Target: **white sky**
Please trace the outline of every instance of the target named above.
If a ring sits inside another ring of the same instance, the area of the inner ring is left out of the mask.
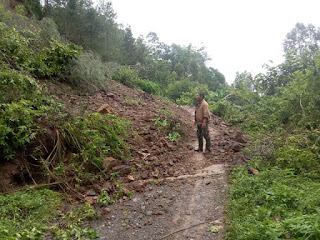
[[[320,1],[312,0],[198,0],[111,0],[114,9],[118,16],[117,21],[125,26],[130,25],[135,38],[142,34],[145,38],[150,31],[157,33],[160,41],[170,44],[174,43],[184,46],[191,44],[196,47],[205,46],[208,54],[213,60],[207,64],[217,69],[224,74],[228,83],[233,83],[237,71],[241,72],[246,70],[255,74],[262,72],[262,65],[272,60],[276,64],[281,63],[283,54],[282,43],[287,33],[292,30],[297,22],[314,25],[320,28]]]

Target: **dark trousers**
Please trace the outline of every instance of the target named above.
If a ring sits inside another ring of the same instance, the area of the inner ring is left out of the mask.
[[[202,124],[198,124],[197,127],[197,134],[199,146],[199,150],[203,150],[203,138],[207,139],[206,140],[206,150],[210,150],[211,143],[211,139],[210,139],[208,123],[207,122],[205,129],[202,129]]]

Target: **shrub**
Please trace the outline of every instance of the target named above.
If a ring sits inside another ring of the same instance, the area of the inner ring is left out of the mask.
[[[66,139],[67,143],[72,150],[76,152],[83,161],[83,163],[92,163],[100,168],[105,155],[111,154],[121,158],[129,157],[129,147],[124,138],[128,137],[129,131],[130,133],[129,123],[120,119],[115,115],[108,114],[106,115],[101,115],[97,112],[86,117],[77,117],[73,120],[70,121],[63,126],[64,138]]]
[[[166,94],[170,99],[175,101],[181,97],[183,93],[190,92],[190,90],[196,87],[198,87],[199,84],[195,82],[191,82],[189,78],[188,80],[187,78],[182,80],[174,82],[169,84],[167,88]]]
[[[101,89],[106,89],[106,75],[105,77],[106,70],[105,66],[98,55],[90,51],[85,51],[81,56],[73,60],[72,67],[69,75],[66,80],[74,86],[79,89],[84,89],[89,92],[94,91]]]
[[[3,69],[0,73],[0,89],[3,94],[0,97],[0,153],[4,155],[5,158],[10,159],[14,157],[16,151],[25,149],[36,136],[39,132],[37,121],[51,114],[60,110],[59,104],[58,106],[47,93],[45,89],[37,84],[35,80],[14,70],[7,70]]]
[[[140,89],[150,94],[159,94],[160,92],[160,88],[158,84],[151,81],[150,80],[140,79],[137,72],[127,67],[122,67],[118,72],[114,74],[112,78],[116,81],[117,81],[129,87],[133,88]]]
[[[34,60],[30,64],[30,68],[31,66],[30,72],[40,77],[56,77],[66,73],[70,68],[70,63],[72,59],[79,55],[82,48],[72,43],[65,45],[56,41],[52,41],[50,47],[46,47],[42,50],[40,54],[35,55]]]
[[[121,71],[116,72],[112,77],[112,79],[121,83],[126,86],[133,88],[138,80],[139,80],[138,74],[137,72],[132,70],[128,67],[123,67],[119,70]]]
[[[161,90],[159,85],[158,84],[153,82],[149,80],[137,79],[135,82],[136,87],[140,88],[142,90],[147,93],[157,95],[159,95]]]

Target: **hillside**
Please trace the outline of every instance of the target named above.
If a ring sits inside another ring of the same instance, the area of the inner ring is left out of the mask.
[[[43,7],[38,0],[10,1],[0,3],[0,234],[0,239],[221,239],[239,240],[300,239],[319,240],[320,222],[320,170],[320,29],[310,24],[297,23],[283,41],[284,61],[277,65],[265,64],[265,72],[254,75],[248,72],[237,73],[233,84],[228,86],[222,73],[207,65],[210,58],[203,47],[172,45],[161,42],[156,33],[151,32],[145,37],[134,38],[130,27],[118,24],[111,2],[101,2],[96,5],[87,0],[46,1]],[[210,109],[209,129],[212,147],[210,153],[204,154],[193,151],[197,144],[196,129],[193,125],[196,97],[204,94]]]

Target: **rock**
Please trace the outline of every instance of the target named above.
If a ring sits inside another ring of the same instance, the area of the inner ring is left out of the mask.
[[[151,216],[152,215],[152,211],[147,211],[146,214],[146,216]]]
[[[106,96],[110,98],[115,98],[115,95],[112,93],[107,93]]]
[[[103,209],[102,213],[105,215],[109,213],[110,213],[111,209],[107,207]]]
[[[119,165],[121,166],[117,166],[111,169],[115,172],[118,172],[120,176],[128,175],[131,171],[131,167],[126,165]]]
[[[141,182],[142,183],[139,183],[134,186],[134,190],[138,192],[143,192],[143,191],[145,187],[145,183]]]
[[[89,190],[86,194],[86,196],[96,196],[96,192],[93,190]]]
[[[231,145],[231,149],[235,152],[237,152],[241,151],[242,147],[243,146],[238,143],[234,143]]]
[[[153,215],[161,215],[165,214],[161,211],[160,211],[153,213]]]
[[[94,204],[94,200],[92,196],[86,196],[84,199],[87,203],[91,205]]]
[[[98,93],[97,93],[95,97],[97,98],[95,99],[102,100],[103,100],[103,98],[100,92]]]
[[[121,189],[125,195],[128,195],[132,192],[130,190],[124,187],[121,188]]]
[[[129,175],[128,174],[127,179],[130,181],[134,181],[135,180],[133,176]]]
[[[250,174],[257,175],[259,174],[259,171],[258,170],[251,167],[248,169],[248,173]]]
[[[101,114],[115,114],[115,112],[111,106],[110,106],[106,103],[102,105],[98,108],[97,112]]]
[[[104,190],[110,193],[111,192],[113,191],[114,187],[112,183],[110,182],[106,182],[103,186],[103,190]]]
[[[121,161],[116,159],[112,157],[105,157],[104,162],[103,160],[102,167],[103,169],[107,169],[109,170],[117,166],[121,165]]]
[[[149,175],[148,172],[142,172],[141,174],[141,178],[144,179],[148,179]]]
[[[170,161],[169,164],[170,166],[174,166],[174,165],[173,161]]]
[[[242,132],[238,132],[234,138],[235,141],[241,143],[247,143],[247,141],[244,137]]]
[[[102,187],[98,184],[96,183],[94,184],[93,185],[95,191],[100,191]]]

